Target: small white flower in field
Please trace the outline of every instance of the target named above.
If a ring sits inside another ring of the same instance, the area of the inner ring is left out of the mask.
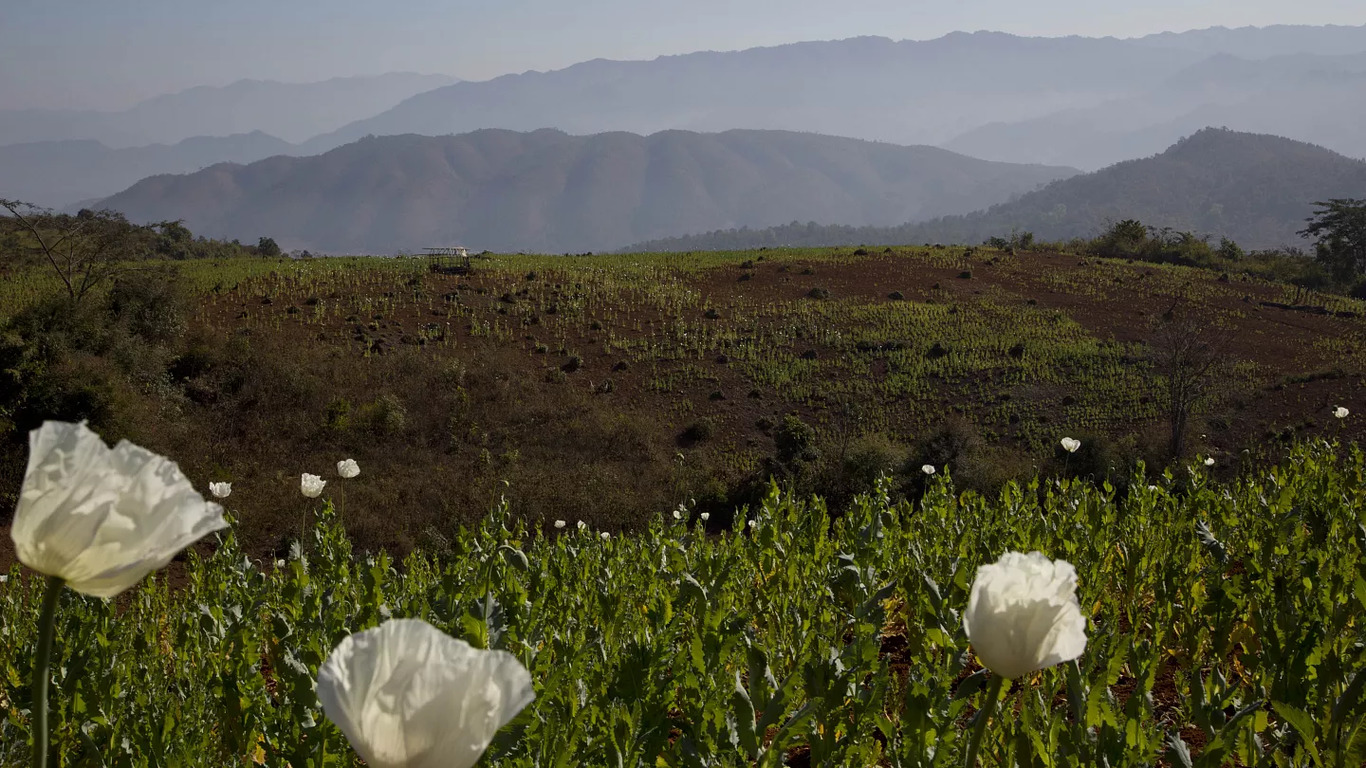
[[[469,768],[476,764],[498,730],[535,698],[529,673],[514,656],[504,651],[476,649],[418,619],[392,619],[375,628],[354,634],[342,640],[319,668],[316,693],[326,715],[337,725],[366,764],[380,768]]]
[[[326,483],[320,476],[307,473],[303,473],[301,477],[301,491],[304,496],[310,498],[316,498],[321,494]]]
[[[210,482],[209,489],[212,495],[217,498],[227,498],[231,492],[231,484],[226,482]]]
[[[585,521],[579,520],[577,523],[577,528],[580,530],[584,530],[588,527]]]
[[[603,540],[607,540],[610,539],[610,533],[606,531],[601,531],[600,535]]]
[[[1146,488],[1151,492],[1155,492],[1158,490],[1158,486],[1150,484]]]
[[[0,574],[0,584],[7,583],[8,579],[9,579],[8,575],[4,574]]]
[[[920,468],[924,474],[928,476],[934,475],[936,473],[936,469],[934,465],[930,464],[925,464]]]
[[[553,522],[556,529],[563,529],[566,525],[566,521],[562,520],[557,520]]]
[[[30,454],[11,529],[18,559],[36,571],[65,580],[73,590],[105,599],[119,594],[169,562],[181,550],[211,532],[227,527],[221,505],[206,501],[172,461],[124,440],[111,449],[86,425],[50,421],[29,433]]]
[[[1059,442],[1062,448],[1069,453],[1075,453],[1081,446],[1081,441],[1070,437],[1065,437]]]
[[[756,520],[751,519],[747,521],[748,528],[753,529],[756,527]]]
[[[1207,457],[1204,461],[1204,465],[1208,467],[1215,465],[1215,459],[1212,457]]]
[[[704,512],[699,515],[700,520],[704,522],[708,521],[710,517],[710,512]]]
[[[681,509],[675,509],[672,511],[672,515],[675,520],[681,520],[683,516]]]
[[[1339,406],[1334,410],[1334,414],[1335,418],[1339,419],[1343,419],[1347,417],[1350,413],[1348,408]]]
[[[1017,679],[1033,672],[1079,657],[1086,647],[1085,620],[1081,613],[1076,593],[1076,572],[1071,564],[1062,560],[1052,561],[1040,552],[1007,552],[996,563],[979,566],[963,621],[966,632],[981,663],[1003,678]]]
[[[337,463],[337,471],[340,477],[344,479],[349,479],[357,477],[360,473],[359,467],[356,461],[348,458]]]
[[[282,559],[276,559],[274,562],[274,566],[277,568],[282,568],[286,566],[286,561]]]

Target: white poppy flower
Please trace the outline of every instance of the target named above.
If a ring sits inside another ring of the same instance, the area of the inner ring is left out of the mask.
[[[606,531],[604,531],[600,533],[600,535],[603,540],[607,540],[610,539],[610,533]]]
[[[322,492],[326,483],[320,476],[307,473],[301,474],[301,491],[304,496],[310,498],[317,498]]]
[[[755,528],[757,524],[754,519],[747,520],[747,527],[751,529]]]
[[[18,560],[36,571],[65,580],[74,591],[105,598],[118,595],[170,561],[180,551],[210,532],[227,527],[220,504],[205,501],[173,462],[125,440],[110,449],[98,435],[82,424],[49,421],[30,433],[30,455],[11,530]]]
[[[704,522],[708,521],[711,513],[704,512],[699,515],[700,520]]]
[[[936,474],[936,469],[934,465],[930,464],[924,464],[921,469],[924,474],[928,476]]]
[[[277,568],[282,568],[286,566],[286,561],[282,559],[276,559],[274,562],[274,566]]]
[[[1071,564],[1062,560],[1052,561],[1038,551],[1027,554],[1007,552],[996,563],[979,566],[964,617],[964,627],[975,651],[982,664],[1004,678],[1017,679],[1038,670],[1080,657],[1086,646],[1086,620],[1081,614],[1076,593],[1076,572]]]
[[[0,584],[7,583],[9,578],[8,575],[4,574],[0,574]]]
[[[1075,453],[1082,445],[1081,441],[1070,437],[1065,437],[1059,442],[1062,448],[1069,453]]]
[[[348,458],[337,463],[337,471],[340,477],[347,479],[355,478],[360,474],[360,470],[356,461]]]
[[[566,525],[566,521],[562,520],[557,520],[553,522],[556,529],[563,529]]]
[[[210,482],[209,489],[212,495],[217,498],[227,498],[231,492],[231,484],[226,482]]]
[[[1215,460],[1213,457],[1209,457],[1204,460],[1204,465],[1208,467],[1215,465]]]
[[[469,768],[475,765],[498,730],[535,698],[530,675],[515,657],[504,651],[476,649],[418,619],[392,619],[375,628],[344,638],[321,666],[317,681],[317,696],[327,716],[341,729],[356,752],[371,766],[378,768]]]
[[[1334,410],[1334,414],[1335,418],[1339,419],[1343,419],[1347,417],[1350,413],[1348,408],[1339,406]]]
[[[673,518],[677,521],[682,519],[682,511],[679,509],[673,509],[672,514]]]
[[[583,520],[577,521],[577,528],[580,530],[584,530],[587,528],[587,524]]]

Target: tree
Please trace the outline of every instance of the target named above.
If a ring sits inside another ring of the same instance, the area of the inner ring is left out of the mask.
[[[1228,354],[1233,338],[1232,332],[1179,307],[1179,299],[1156,323],[1150,342],[1152,361],[1162,387],[1170,430],[1169,451],[1171,459],[1178,459],[1184,455],[1187,430],[1191,418],[1208,405],[1216,392],[1216,386],[1228,365]]]
[[[1331,270],[1335,278],[1343,282],[1350,282],[1366,273],[1366,200],[1336,198],[1314,203],[1317,210],[1307,220],[1308,226],[1298,234],[1316,239],[1316,260]]]
[[[94,211],[83,209],[75,215],[59,214],[21,201],[0,199],[0,207],[8,211],[20,233],[26,235],[26,247],[39,255],[40,261],[46,261],[61,280],[71,300],[78,302],[93,288],[129,270],[129,260],[145,256],[150,247],[147,229],[131,225],[122,214],[110,210]]]
[[[261,236],[256,247],[257,252],[260,256],[267,257],[276,257],[280,256],[282,252],[276,241],[269,237]]]

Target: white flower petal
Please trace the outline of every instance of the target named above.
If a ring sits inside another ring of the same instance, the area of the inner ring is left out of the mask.
[[[92,596],[109,597],[119,594],[171,560],[180,551],[208,533],[226,527],[220,505],[205,501],[172,461],[123,440],[112,450],[84,424],[48,422],[30,434],[30,457],[11,532],[19,559],[34,570],[64,579],[72,589]]]
[[[497,731],[535,698],[530,676],[514,656],[505,652],[477,650],[418,619],[395,619],[342,640],[318,671],[317,695],[325,711],[368,765],[378,768],[468,768],[478,761]]]
[[[1075,591],[1077,573],[1067,561],[1051,561],[1038,551],[1027,554],[1007,552],[997,563],[980,566],[978,570],[964,618],[964,627],[981,663],[1000,676],[1013,679],[1079,657],[1086,647],[1085,619],[1081,614]]]
[[[231,492],[231,484],[226,482],[213,482],[208,485],[211,494],[217,498],[225,498],[229,496]]]
[[[316,498],[321,494],[327,482],[322,480],[320,476],[307,473],[301,474],[301,491],[304,496],[310,498]]]
[[[349,458],[337,463],[337,469],[338,475],[344,479],[349,479],[357,477],[360,473],[359,466],[355,460]]]

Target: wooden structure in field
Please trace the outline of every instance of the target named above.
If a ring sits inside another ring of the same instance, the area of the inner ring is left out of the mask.
[[[472,270],[471,257],[467,248],[463,246],[444,246],[442,247],[428,247],[423,249],[428,260],[428,271],[445,274],[469,274]],[[457,259],[461,260],[461,263],[453,263]]]

